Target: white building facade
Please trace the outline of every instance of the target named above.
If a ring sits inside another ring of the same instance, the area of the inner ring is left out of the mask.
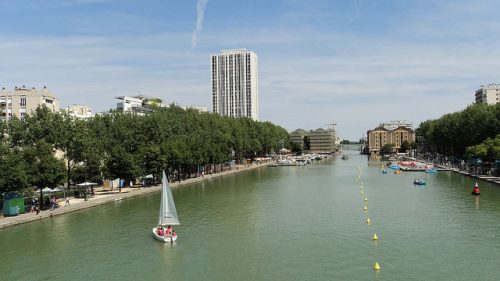
[[[67,105],[65,109],[62,109],[65,111],[71,116],[78,119],[89,119],[93,117],[95,115],[92,113],[92,109],[88,106],[86,106],[75,104],[74,105],[68,106]]]
[[[258,95],[258,62],[257,55],[253,52],[242,49],[235,49],[231,50],[224,50],[219,54],[211,55],[212,94],[212,98],[213,112],[220,114],[221,116],[244,117],[252,118],[254,120],[259,120]]]
[[[490,84],[487,86],[483,86],[482,84],[481,88],[475,91],[475,102],[478,103],[495,104],[499,102],[500,98],[500,84]]]

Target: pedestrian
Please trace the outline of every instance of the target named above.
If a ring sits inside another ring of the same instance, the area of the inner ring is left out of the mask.
[[[70,197],[68,197],[70,196],[66,197],[65,202],[65,206],[70,206]]]
[[[51,207],[52,212],[55,208],[55,197],[52,197],[50,201]]]
[[[30,213],[31,212],[35,212],[36,208],[36,202],[35,198],[32,198],[31,203]]]

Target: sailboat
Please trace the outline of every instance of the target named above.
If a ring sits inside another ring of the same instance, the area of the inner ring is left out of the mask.
[[[164,242],[173,242],[177,240],[177,235],[160,235],[158,231],[159,226],[166,230],[165,226],[166,227],[176,225],[180,225],[170,187],[169,188],[168,181],[164,170],[163,172],[162,185],[162,190],[160,206],[159,213],[158,225],[152,229],[153,236],[157,239]]]

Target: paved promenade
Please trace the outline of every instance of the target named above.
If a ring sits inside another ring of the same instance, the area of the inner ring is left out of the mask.
[[[444,168],[451,171],[464,175],[475,178],[491,182],[493,183],[500,184],[500,177],[497,177],[485,175],[478,175],[469,173],[465,171],[460,170],[457,168],[449,168],[439,165],[435,165],[435,166],[440,168]]]
[[[423,163],[429,163],[434,165],[437,169],[437,170],[444,171],[450,171],[458,173],[467,176],[479,179],[498,184],[500,184],[500,177],[497,177],[485,175],[479,175],[470,173],[459,169],[455,167],[452,167],[434,163],[430,162],[425,161],[427,160],[409,157],[405,157],[405,159],[407,159],[411,161],[417,161]]]
[[[95,188],[95,196],[86,201],[81,198],[75,198],[71,197],[70,202],[70,206],[65,206],[64,200],[59,202],[59,207],[54,210],[42,210],[38,215],[34,212],[22,214],[16,216],[6,217],[0,216],[0,229],[6,227],[28,222],[35,221],[55,216],[100,205],[117,200],[123,200],[128,198],[137,196],[161,191],[161,185],[156,185],[158,186],[130,188],[122,188],[122,192],[120,193],[118,188],[111,190],[105,190],[102,188]],[[248,166],[242,165],[237,166],[231,170],[215,174],[207,175],[201,177],[188,179],[180,182],[170,183],[172,189],[198,182],[235,173],[262,167],[269,165],[271,163],[265,163],[261,164],[253,164]]]

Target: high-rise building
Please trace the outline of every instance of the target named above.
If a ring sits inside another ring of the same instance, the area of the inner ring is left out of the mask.
[[[219,54],[211,55],[212,93],[213,112],[218,113],[222,116],[243,117],[251,118],[254,120],[259,120],[258,98],[258,62],[256,54],[245,49],[234,49],[230,50],[224,50]]]
[[[499,102],[500,98],[500,84],[490,84],[487,86],[482,85],[481,88],[475,91],[475,102],[478,103],[495,104]]]
[[[15,116],[20,119],[24,119],[27,114],[31,114],[38,106],[44,105],[53,112],[59,112],[59,102],[45,87],[40,90],[34,88],[36,87],[29,88],[25,86],[20,87],[15,87],[14,91],[10,91],[3,88],[0,91],[0,120],[7,121]]]

